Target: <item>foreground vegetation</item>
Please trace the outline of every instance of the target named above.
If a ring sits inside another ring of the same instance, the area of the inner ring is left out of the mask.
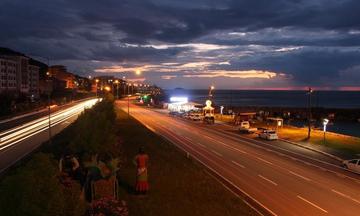
[[[81,162],[85,162],[92,155],[96,154],[107,153],[114,157],[120,157],[121,151],[116,138],[114,125],[115,119],[115,115],[112,100],[105,100],[82,114],[77,121],[59,134],[53,139],[52,146],[48,143],[43,146],[28,159],[23,160],[13,169],[3,176],[0,183],[0,215],[13,216],[21,215],[32,216],[50,216],[86,215],[87,204],[83,198],[81,191],[81,187],[79,183],[73,181],[71,187],[64,187],[59,180],[58,160],[65,151],[71,151],[79,158]]]
[[[189,159],[172,144],[150,131],[137,121],[132,118],[128,119],[127,114],[119,108],[117,108],[118,122],[118,136],[122,138],[122,146],[126,157],[126,161],[120,170],[119,176],[120,184],[120,195],[128,202],[130,214],[139,216],[164,215],[180,216],[187,215],[205,215],[209,216],[228,215],[257,215],[253,210],[238,198],[226,189],[207,173],[204,167]],[[150,188],[149,194],[145,197],[140,198],[134,194],[133,186],[135,182],[135,166],[133,163],[133,158],[140,147],[144,147],[145,151],[149,154],[150,160],[149,174]]]

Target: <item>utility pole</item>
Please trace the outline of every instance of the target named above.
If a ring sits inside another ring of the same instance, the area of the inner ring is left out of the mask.
[[[50,145],[52,144],[52,140],[51,127],[51,90],[52,88],[51,83],[52,85],[51,80],[51,74],[49,70],[46,74],[47,74],[48,90],[48,125],[49,141]]]
[[[48,71],[46,73],[47,78],[46,80],[48,84],[48,124],[49,140],[50,146],[52,143],[51,124],[51,107],[50,109],[51,103],[51,97],[52,85],[51,74],[49,70],[50,66],[50,59],[49,57],[45,57],[40,55],[33,55],[44,59],[46,59],[47,63],[47,67]]]
[[[128,118],[130,118],[129,115],[129,104],[130,98],[129,100],[130,95],[128,93]]]
[[[312,103],[311,98],[313,91],[313,89],[309,87],[308,91],[307,95],[308,93],[308,132],[307,139],[309,140],[311,136],[311,126],[312,114],[311,105],[312,107],[311,101]]]
[[[119,80],[115,80],[116,88],[116,99],[119,99]]]

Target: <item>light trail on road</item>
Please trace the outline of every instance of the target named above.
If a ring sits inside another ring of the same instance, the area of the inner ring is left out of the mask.
[[[46,130],[49,130],[49,119],[47,115],[38,119],[16,127],[0,133],[0,152],[30,137],[40,133]],[[89,99],[91,100],[84,101],[71,107],[51,114],[50,123],[51,127],[53,127],[64,122],[70,118],[77,115],[81,114],[85,109],[90,108],[97,103],[100,99]]]

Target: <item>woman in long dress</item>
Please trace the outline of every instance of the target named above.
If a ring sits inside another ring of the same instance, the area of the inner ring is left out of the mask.
[[[137,167],[136,189],[136,192],[142,194],[146,194],[149,189],[148,178],[148,172],[147,168],[149,159],[149,156],[145,153],[143,148],[140,148],[138,153],[135,158],[135,162]]]

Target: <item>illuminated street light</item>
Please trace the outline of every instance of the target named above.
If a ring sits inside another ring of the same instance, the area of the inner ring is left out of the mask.
[[[325,118],[323,120],[323,125],[324,139],[324,143],[325,145],[326,137],[326,133],[327,125],[329,122],[329,120]]]
[[[96,97],[98,97],[98,87],[99,79],[95,79],[96,85]]]
[[[108,86],[105,86],[104,89],[105,91],[110,92],[111,90],[112,89]]]
[[[141,70],[140,69],[136,69],[135,74],[137,75],[141,75]]]
[[[213,86],[212,84],[209,88],[209,99],[213,96],[212,93],[212,92],[215,88],[214,84]]]
[[[115,82],[114,82],[116,85],[116,91],[117,89],[116,94],[116,98],[119,99],[119,80],[115,80]]]
[[[308,134],[307,139],[310,139],[311,133],[311,128],[312,114],[311,105],[312,107],[311,102],[311,97],[313,93],[313,89],[309,87],[307,94],[308,94]]]
[[[46,73],[47,77],[48,87],[48,125],[49,139],[49,143],[52,144],[52,140],[51,127],[51,95],[52,87],[51,74],[48,70]]]

